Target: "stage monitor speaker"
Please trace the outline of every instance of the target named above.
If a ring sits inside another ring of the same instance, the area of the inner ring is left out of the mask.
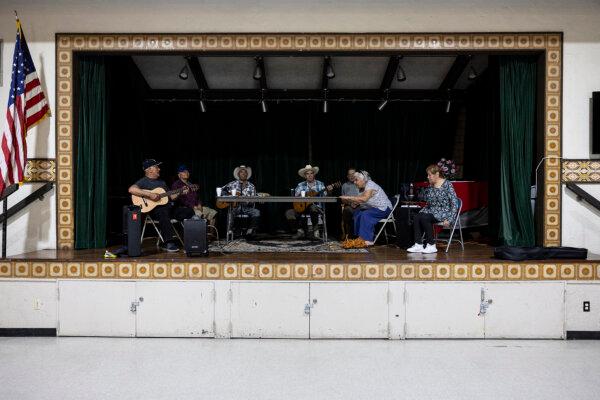
[[[592,154],[600,154],[600,92],[593,92],[592,99]]]
[[[126,238],[127,252],[128,256],[133,257],[141,256],[141,238],[142,220],[143,218],[140,207],[136,206],[125,206],[124,211],[125,220],[123,226],[124,234]]]
[[[190,257],[197,256],[208,256],[207,235],[207,224],[205,219],[194,217],[190,219],[184,220],[184,247],[186,255]]]

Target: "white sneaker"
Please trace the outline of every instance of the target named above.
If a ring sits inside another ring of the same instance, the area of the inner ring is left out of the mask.
[[[432,244],[427,244],[425,248],[422,251],[422,253],[426,254],[435,253],[437,252],[437,249],[435,244],[431,245]]]
[[[424,249],[422,244],[415,243],[412,247],[408,248],[407,251],[411,253],[422,253]]]

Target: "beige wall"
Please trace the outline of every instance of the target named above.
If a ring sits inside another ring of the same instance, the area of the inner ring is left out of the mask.
[[[501,31],[564,31],[563,156],[567,158],[590,158],[589,133],[589,101],[592,91],[600,90],[600,1],[489,0],[469,1],[438,0],[388,1],[383,0],[363,1],[322,0],[318,1],[280,0],[247,1],[241,0],[177,1],[89,0],[19,1],[5,0],[0,3],[0,38],[4,40],[2,66],[4,86],[0,88],[0,106],[5,106],[15,34],[13,8],[18,10],[37,67],[50,100],[54,104],[55,47],[54,36],[58,32],[478,32]],[[20,216],[9,225],[9,255],[44,248],[52,248],[55,244],[55,207],[53,197],[36,204],[36,210]],[[585,245],[600,254],[600,240],[596,239],[600,226],[600,215],[583,207],[570,198],[565,198],[563,205],[563,244],[568,245]],[[54,157],[54,119],[50,119],[31,132],[28,140],[30,157]],[[14,202],[31,190],[29,186],[21,189]],[[600,198],[600,187],[592,187],[595,194]]]

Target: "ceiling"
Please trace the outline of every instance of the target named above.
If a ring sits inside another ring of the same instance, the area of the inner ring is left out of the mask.
[[[266,88],[270,90],[320,90],[322,86],[324,57],[297,55],[263,56]],[[329,90],[380,90],[391,57],[385,56],[331,56],[331,63],[336,76],[327,82]],[[260,80],[253,79],[256,63],[254,56],[196,56],[209,90],[255,90],[260,88]],[[406,80],[399,81],[394,77],[388,86],[392,90],[430,91],[438,89],[457,60],[457,56],[443,55],[421,55],[405,56],[398,62],[406,76]],[[195,90],[199,89],[192,73],[188,73],[188,79],[180,79],[179,74],[188,63],[183,55],[144,55],[131,57],[135,63],[151,89],[162,90]],[[487,55],[472,55],[459,70],[451,89],[466,89],[473,81],[468,78],[472,66],[479,75],[486,69],[488,61]]]

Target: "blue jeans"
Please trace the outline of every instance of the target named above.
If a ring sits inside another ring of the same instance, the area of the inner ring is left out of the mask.
[[[387,218],[391,211],[390,207],[383,211],[377,208],[368,208],[366,209],[358,209],[354,214],[354,231],[358,236],[366,241],[372,242],[374,238],[374,226],[382,219]]]

